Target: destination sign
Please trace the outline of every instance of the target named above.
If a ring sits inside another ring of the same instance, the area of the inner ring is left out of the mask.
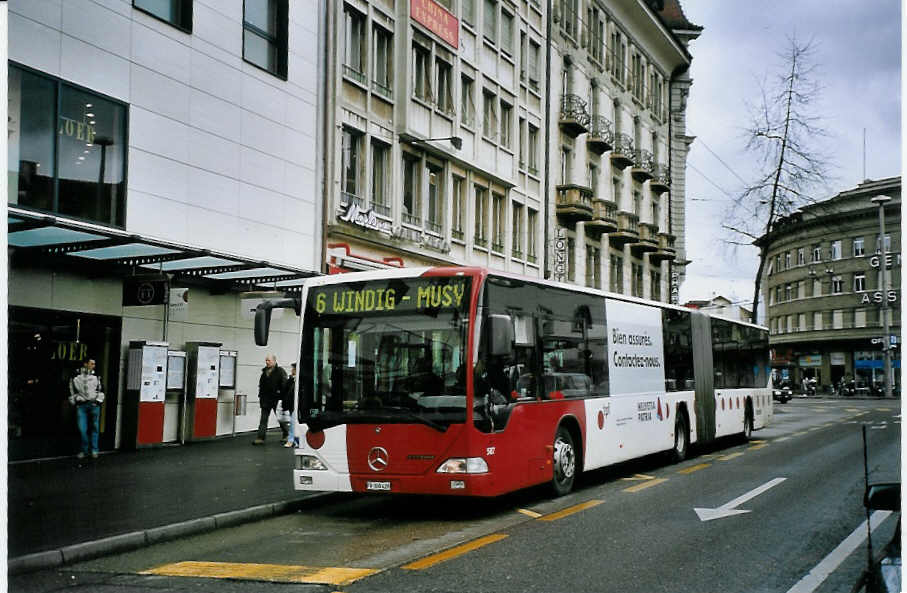
[[[320,315],[378,313],[389,311],[406,312],[448,309],[462,310],[468,301],[467,291],[470,279],[462,277],[449,278],[419,278],[318,287],[310,290],[307,301],[309,309]]]

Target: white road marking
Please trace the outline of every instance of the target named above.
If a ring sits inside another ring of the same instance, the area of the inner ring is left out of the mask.
[[[860,546],[866,538],[866,520],[859,526],[814,568],[786,593],[811,593],[816,590],[837,567],[852,553]],[[890,515],[892,511],[875,511],[870,518],[870,529],[874,530]]]
[[[702,522],[751,512],[748,510],[739,510],[734,508],[744,503],[786,480],[786,478],[776,478],[717,508],[693,508]]]

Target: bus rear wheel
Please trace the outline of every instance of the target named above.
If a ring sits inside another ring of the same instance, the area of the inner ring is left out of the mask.
[[[572,435],[564,426],[559,426],[554,442],[552,487],[556,496],[563,496],[572,490],[575,478],[576,468],[576,452]]]
[[[681,413],[677,415],[677,419],[675,425],[675,435],[674,446],[671,452],[671,458],[673,462],[678,463],[686,459],[689,445],[689,432],[685,415]]]

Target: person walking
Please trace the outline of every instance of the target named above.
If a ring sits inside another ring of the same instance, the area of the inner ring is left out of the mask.
[[[294,422],[293,416],[294,408],[296,370],[297,366],[296,363],[291,363],[290,375],[287,379],[281,400],[281,404],[280,423],[286,439],[284,446],[288,448],[292,447],[296,444]]]
[[[268,354],[265,358],[265,364],[259,382],[260,420],[256,438],[252,445],[264,445],[269,418],[272,411],[277,415],[276,408],[283,394],[287,380],[286,372],[277,363],[275,354]],[[287,436],[285,427],[281,425],[284,441]]]
[[[94,458],[98,457],[99,445],[98,447],[100,409],[105,397],[100,380],[95,374],[96,363],[94,359],[89,359],[84,362],[78,374],[69,381],[70,392],[69,401],[76,407],[77,419],[77,425],[80,433],[81,447],[77,457],[81,459],[90,454]]]

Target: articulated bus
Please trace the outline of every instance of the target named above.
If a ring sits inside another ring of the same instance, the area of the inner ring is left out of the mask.
[[[769,380],[768,336],[765,328],[672,305],[476,268],[441,267],[386,270],[319,277],[308,280],[296,307],[302,318],[297,404],[300,444],[295,453],[294,485],[297,490],[438,494],[489,497],[548,482],[557,496],[571,491],[578,473],[663,451],[678,461],[686,457],[689,445],[739,433],[745,438],[770,422],[773,412]],[[268,315],[261,306],[256,321],[256,341],[266,343]]]

